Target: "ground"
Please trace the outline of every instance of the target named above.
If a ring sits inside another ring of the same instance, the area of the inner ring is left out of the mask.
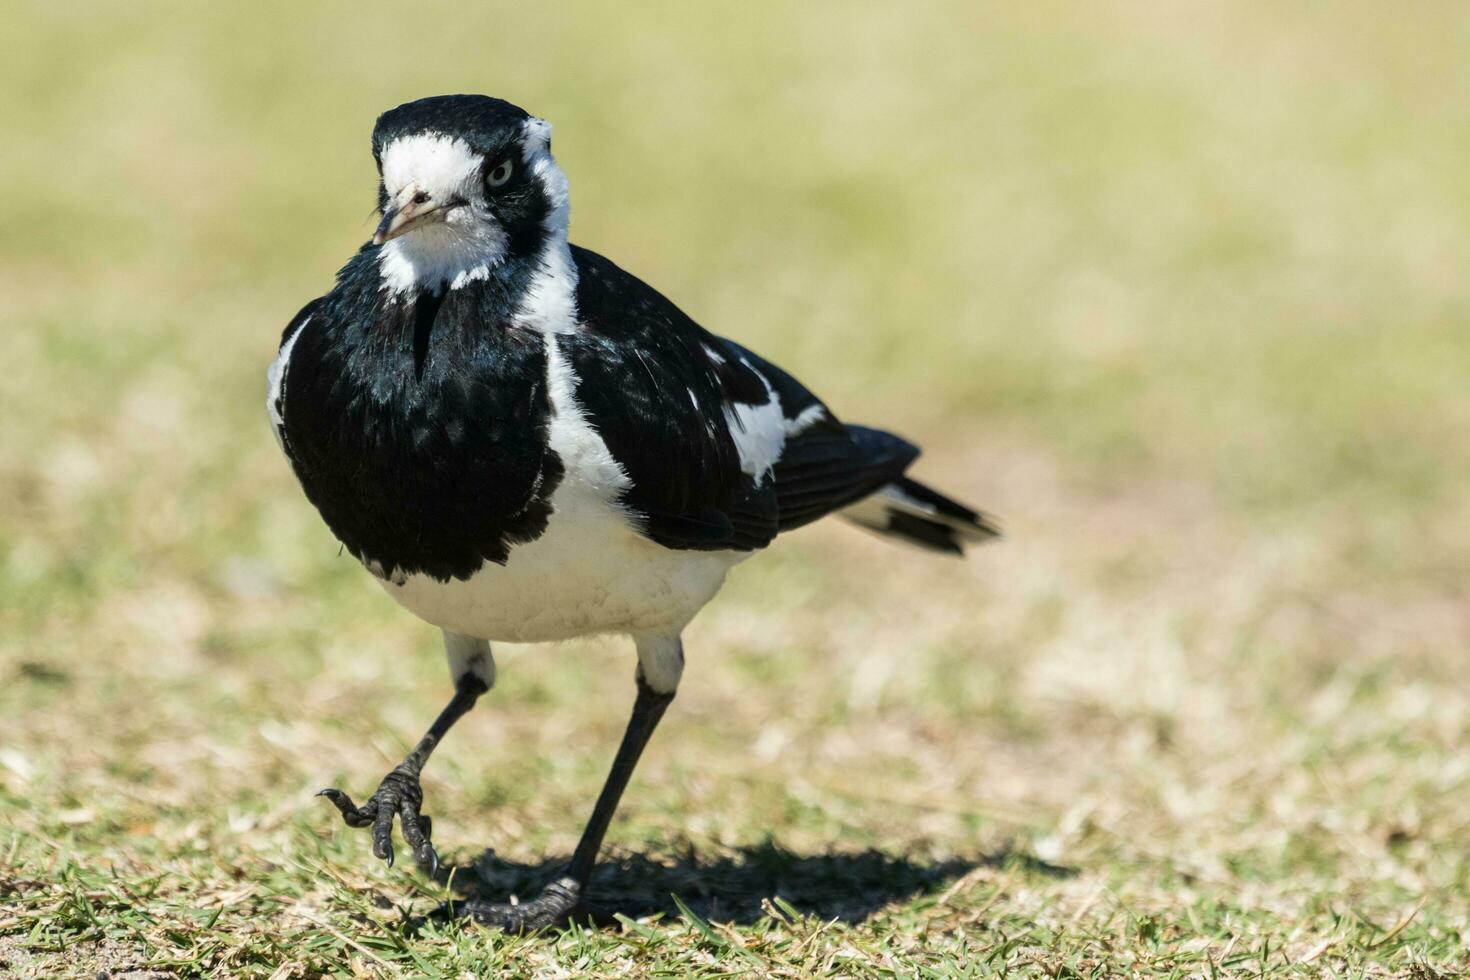
[[[875,4],[584,6],[30,5],[6,14],[14,52],[1,63],[0,317],[5,324],[0,475],[0,974],[20,976],[719,976],[1445,976],[1469,966],[1470,599],[1470,332],[1470,125],[1469,12],[1461,5],[1105,2],[1004,6]],[[382,865],[314,792],[334,784],[366,796],[450,693],[436,634],[390,603],[322,528],[278,454],[264,419],[264,371],[283,325],[372,231],[371,119],[406,98],[460,89],[500,94],[550,118],[573,191],[573,236],[654,282],[698,319],[786,365],[849,419],[892,427],[926,446],[919,475],[998,514],[1009,537],[959,562],[903,549],[836,523],[804,529],[745,566],[689,632],[686,680],[633,782],[594,885],[595,922],[549,935],[507,937],[434,921],[437,903],[468,892],[529,895],[571,851],[633,700],[631,647],[615,639],[499,651],[502,683],[452,734],[424,778],[446,880]]]

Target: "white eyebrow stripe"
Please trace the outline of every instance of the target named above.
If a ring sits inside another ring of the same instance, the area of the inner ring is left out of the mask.
[[[466,182],[478,180],[482,160],[465,141],[456,137],[433,133],[420,133],[394,140],[382,152],[382,169],[384,185],[391,198],[411,183],[439,193],[460,192]]]

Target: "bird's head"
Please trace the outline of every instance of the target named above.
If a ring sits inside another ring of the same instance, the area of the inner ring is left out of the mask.
[[[380,174],[379,207],[383,215],[372,240],[380,249],[385,282],[396,291],[411,287],[454,288],[485,277],[511,257],[533,258],[549,246],[565,242],[568,207],[566,178],[550,154],[550,125],[510,103],[476,94],[426,98],[401,105],[379,116],[373,134],[373,150]]]

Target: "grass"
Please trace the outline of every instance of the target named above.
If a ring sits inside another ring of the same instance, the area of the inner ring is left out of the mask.
[[[1470,645],[1469,334],[1469,12],[1448,2],[1392,14],[1380,4],[1106,3],[988,7],[858,4],[614,7],[24,5],[6,16],[18,52],[1,62],[0,312],[6,325],[0,492],[0,974],[27,977],[494,975],[1199,976],[1445,976],[1468,967]],[[885,423],[926,444],[921,474],[1001,515],[1010,538],[960,564],[898,549],[842,526],[814,526],[744,567],[689,633],[686,681],[631,787],[594,888],[597,925],[511,938],[426,919],[437,903],[470,890],[529,895],[571,850],[631,703],[632,653],[618,640],[500,651],[502,683],[435,756],[424,785],[452,881],[383,868],[312,792],[328,784],[368,793],[449,694],[434,632],[392,606],[334,543],[296,487],[263,421],[263,373],[283,324],[369,232],[371,118],[399,100],[456,89],[501,93],[552,119],[574,192],[574,237],[655,282],[701,321],[788,365],[851,419]]]

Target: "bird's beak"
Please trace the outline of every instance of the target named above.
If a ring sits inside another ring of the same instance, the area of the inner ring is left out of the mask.
[[[372,239],[373,245],[381,245],[423,224],[443,219],[446,209],[443,205],[418,192],[417,188],[411,185],[402,191],[386,209]]]

